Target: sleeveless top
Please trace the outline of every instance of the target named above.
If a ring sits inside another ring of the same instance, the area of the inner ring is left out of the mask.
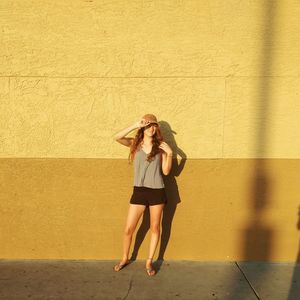
[[[152,161],[148,162],[147,160],[147,154],[143,151],[141,147],[135,152],[134,163],[134,186],[142,186],[152,188],[165,188],[161,171],[161,153],[156,154]]]

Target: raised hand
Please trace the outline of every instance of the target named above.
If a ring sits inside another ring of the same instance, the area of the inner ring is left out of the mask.
[[[141,128],[146,126],[151,123],[149,122],[151,121],[146,120],[142,118],[141,120],[136,123],[139,128]]]

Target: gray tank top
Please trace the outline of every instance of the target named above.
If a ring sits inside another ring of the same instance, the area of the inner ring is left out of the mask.
[[[147,155],[141,148],[137,150],[134,159],[134,186],[143,186],[151,188],[165,188],[161,171],[161,153],[156,154],[153,161],[147,162]]]

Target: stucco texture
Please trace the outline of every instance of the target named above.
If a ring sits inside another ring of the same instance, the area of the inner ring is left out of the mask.
[[[132,186],[132,167],[127,163],[128,149],[113,140],[113,136],[122,129],[131,125],[146,113],[154,113],[160,122],[163,134],[174,153],[172,174],[164,178],[172,203],[165,211],[163,244],[156,254],[173,259],[218,260],[250,260],[293,261],[298,254],[298,194],[297,176],[300,170],[300,101],[300,3],[296,1],[225,1],[72,1],[2,0],[0,6],[0,160],[1,193],[0,198],[0,258],[90,258],[109,259],[121,257],[123,227]],[[139,256],[147,256],[148,244],[143,243]]]

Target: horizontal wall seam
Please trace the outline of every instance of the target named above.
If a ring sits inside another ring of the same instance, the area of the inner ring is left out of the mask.
[[[254,75],[242,75],[244,76],[236,75],[226,75],[196,76],[113,76],[109,77],[105,76],[45,76],[35,75],[37,76],[27,75],[22,76],[16,75],[0,75],[0,78],[58,78],[67,79],[72,78],[77,79],[77,78],[106,79],[132,79],[147,78],[151,79],[160,78],[164,79],[167,78],[217,78],[300,78],[300,76],[278,75],[274,76]]]

